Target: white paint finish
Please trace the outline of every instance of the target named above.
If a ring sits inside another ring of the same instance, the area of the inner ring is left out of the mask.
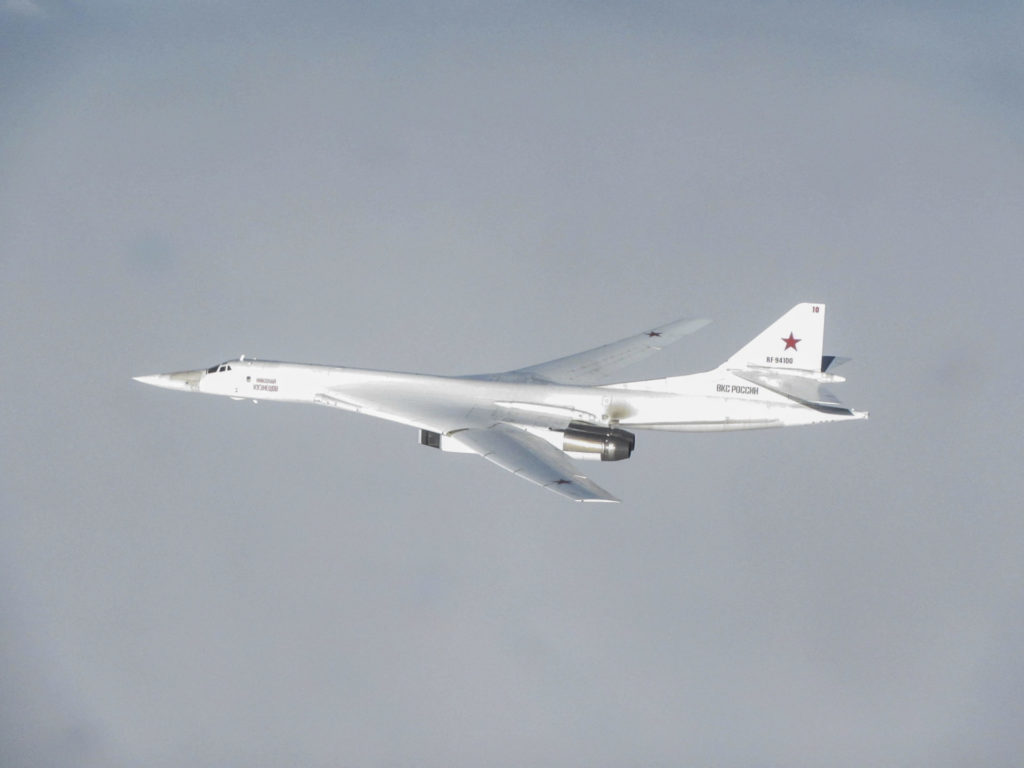
[[[812,358],[820,365],[824,326],[824,305],[805,303],[794,307],[716,370],[689,375],[598,386],[578,385],[580,379],[598,380],[704,325],[704,321],[681,320],[601,347],[546,363],[503,373],[453,377],[245,359],[223,363],[209,369],[136,377],[139,382],[166,388],[246,399],[321,405],[359,413],[437,433],[445,439],[441,449],[474,452],[516,474],[577,501],[611,501],[616,499],[574,470],[560,443],[560,433],[576,423],[611,429],[650,429],[687,432],[729,431],[866,419],[867,413],[843,409],[830,393],[823,394],[819,383],[836,379],[813,369]]]

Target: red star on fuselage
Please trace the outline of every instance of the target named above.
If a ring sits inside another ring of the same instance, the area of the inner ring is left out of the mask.
[[[782,339],[785,343],[784,351],[791,349],[797,350],[797,344],[802,340],[800,339],[794,338],[792,331],[787,338]]]

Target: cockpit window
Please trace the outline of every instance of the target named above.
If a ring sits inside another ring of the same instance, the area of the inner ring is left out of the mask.
[[[227,371],[231,371],[231,366],[225,363],[213,366],[205,371],[208,373],[214,373]]]

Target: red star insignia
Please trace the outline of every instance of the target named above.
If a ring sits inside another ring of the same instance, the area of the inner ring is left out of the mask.
[[[791,349],[797,350],[797,345],[802,339],[794,338],[792,331],[787,338],[782,339],[785,343],[784,351]]]
[[[649,337],[658,337],[662,336],[662,332],[650,331],[645,334]]]
[[[559,478],[555,483],[557,485],[571,484],[571,481],[563,478]]]

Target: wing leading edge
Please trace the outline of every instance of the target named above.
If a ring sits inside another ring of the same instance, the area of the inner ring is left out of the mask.
[[[608,377],[611,373],[641,360],[707,325],[711,321],[703,318],[685,318],[596,348],[546,362],[508,372],[505,376],[516,376],[523,375],[562,384],[593,385],[611,383]]]
[[[450,438],[498,466],[548,490],[579,502],[618,502],[619,500],[585,476],[565,454],[546,441],[522,429],[501,423],[486,428],[475,428],[460,430],[451,434]]]

